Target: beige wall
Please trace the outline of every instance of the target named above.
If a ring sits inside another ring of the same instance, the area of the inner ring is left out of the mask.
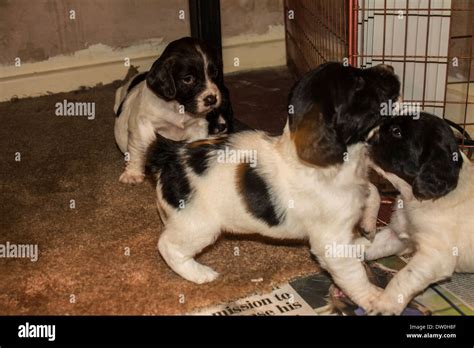
[[[283,0],[221,0],[221,10],[222,32],[223,38],[246,34],[264,34],[268,32],[270,26],[284,25],[283,15]]]
[[[190,35],[188,0],[0,0],[0,100],[7,100],[14,96],[23,97],[73,90],[83,86],[91,86],[123,78],[128,70],[127,61],[142,71],[147,70],[169,42],[180,37]],[[286,64],[285,53],[282,0],[221,0],[224,65],[225,73]],[[75,10],[75,19],[70,19],[70,10]],[[15,66],[15,58],[21,59],[21,66]],[[178,15],[184,10],[185,19],[181,20]]]
[[[160,38],[167,42],[185,35],[189,35],[189,20],[179,20],[178,15],[179,10],[188,10],[188,0],[29,0],[0,0],[0,64],[12,64],[15,57],[20,57],[23,62],[31,62],[40,61],[62,54],[70,54],[100,43],[115,48],[121,48],[130,46],[145,39]],[[69,18],[69,10],[74,10],[76,17],[75,21]]]
[[[285,65],[286,63],[283,4],[283,0],[221,0],[221,15],[223,50],[224,66],[224,72],[231,72],[254,69],[264,67]],[[239,66],[234,65],[237,57],[239,61]]]

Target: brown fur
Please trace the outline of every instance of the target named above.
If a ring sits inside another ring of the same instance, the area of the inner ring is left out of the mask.
[[[195,148],[206,145],[218,145],[224,143],[226,139],[225,137],[221,137],[217,138],[211,138],[199,140],[192,142],[187,145],[188,148]]]
[[[333,129],[327,126],[323,120],[323,116],[316,104],[311,110],[302,117],[301,121],[292,127],[292,138],[296,146],[298,155],[303,161],[308,162],[314,165],[324,167],[340,163],[346,149],[337,140],[337,136]]]

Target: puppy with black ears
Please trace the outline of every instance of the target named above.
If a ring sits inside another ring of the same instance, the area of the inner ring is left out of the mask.
[[[293,113],[281,136],[270,136],[260,131],[246,131],[219,138],[209,139],[188,143],[176,142],[160,137],[149,149],[148,164],[157,181],[157,203],[160,216],[164,223],[164,229],[159,239],[158,249],[169,266],[182,277],[196,283],[210,282],[219,275],[214,270],[197,262],[194,258],[202,249],[214,243],[223,230],[234,233],[257,233],[276,239],[308,239],[313,253],[317,256],[321,265],[331,273],[336,283],[358,304],[367,310],[380,290],[369,281],[363,265],[356,255],[339,256],[327,247],[352,245],[354,227],[361,221],[368,220],[364,215],[373,214],[374,208],[366,209],[371,194],[367,179],[368,161],[366,146],[362,141],[371,127],[377,123],[380,105],[368,101],[376,92],[381,101],[398,98],[399,86],[397,77],[385,67],[362,70],[333,63],[324,66],[305,77],[295,86],[291,98]],[[387,88],[388,83],[395,89]]]
[[[474,168],[465,155],[459,150],[456,138],[449,126],[441,118],[422,112],[419,120],[404,116],[388,119],[371,133],[368,140],[370,157],[374,169],[393,184],[400,192],[390,224],[375,235],[374,241],[366,248],[365,257],[370,260],[396,254],[415,252],[409,262],[390,282],[380,297],[372,302],[372,314],[400,314],[412,298],[424,290],[431,284],[450,277],[455,272],[474,272]]]
[[[320,104],[322,119],[327,131],[323,138],[316,139],[317,132],[304,134],[300,139],[308,145],[312,143],[321,146],[326,142],[327,147],[321,147],[319,155],[321,162],[332,164],[341,163],[341,159],[347,151],[347,146],[364,140],[370,131],[381,122],[380,110],[384,103],[398,101],[400,90],[400,82],[391,65],[382,64],[366,69],[360,69],[333,62],[328,62],[309,72],[295,85],[290,94],[290,103],[289,107],[290,119],[290,129],[296,130],[306,124],[302,118],[314,104]],[[359,224],[366,235],[375,236],[378,212],[380,205],[380,198],[377,188],[368,181],[369,194],[363,217]],[[304,158],[307,148],[302,144],[298,147],[305,150],[298,154]]]
[[[148,146],[153,142],[156,133],[173,140],[192,141],[205,138],[210,134],[219,134],[231,132],[233,128],[233,114],[228,89],[224,86],[222,59],[216,50],[201,40],[187,37],[170,43],[148,72],[137,75],[124,86],[117,90],[114,110],[117,116],[115,124],[115,139],[121,151],[130,155],[127,165],[119,180],[124,183],[136,184],[142,182],[144,178],[145,156]]]

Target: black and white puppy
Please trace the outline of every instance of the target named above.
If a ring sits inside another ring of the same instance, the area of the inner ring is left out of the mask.
[[[233,115],[228,90],[224,85],[222,60],[219,53],[204,42],[197,39],[186,37],[170,43],[159,58],[155,61],[150,71],[135,76],[124,86],[117,90],[114,110],[117,116],[115,124],[115,139],[121,151],[129,154],[127,165],[119,180],[124,183],[141,183],[144,178],[145,155],[148,147],[153,141],[156,133],[173,140],[191,141],[205,138],[212,134],[231,132]]]
[[[363,141],[371,130],[381,122],[380,110],[384,103],[398,101],[400,92],[400,83],[392,66],[381,64],[368,69],[360,69],[329,61],[303,76],[301,80],[296,83],[290,94],[289,116],[290,128],[294,132],[307,123],[303,118],[306,113],[315,104],[320,105],[322,119],[326,130],[323,134],[316,132],[307,132],[298,145],[298,154],[304,159],[307,154],[312,155],[311,147],[319,147],[317,162],[336,165],[342,163],[347,150],[347,146]],[[380,199],[377,188],[369,182],[369,189],[370,193],[364,219],[360,221],[360,227],[369,235],[375,235]]]
[[[414,255],[409,262],[390,282],[380,297],[373,302],[372,310],[374,314],[400,314],[413,297],[424,290],[431,284],[449,277],[455,272],[474,272],[474,168],[465,155],[459,151],[457,141],[452,130],[441,118],[422,112],[419,120],[404,116],[388,119],[372,132],[368,140],[370,156],[375,170],[390,181],[400,192],[390,224],[376,234],[374,241],[366,250],[365,257],[370,260],[392,255],[414,251]]]
[[[162,256],[173,270],[184,278],[196,283],[213,281],[218,275],[213,269],[197,262],[194,258],[203,248],[214,243],[223,230],[235,233],[257,233],[277,239],[296,238],[309,240],[312,251],[338,284],[353,300],[367,309],[380,290],[369,282],[363,265],[357,257],[339,257],[327,249],[335,245],[351,245],[353,238],[353,229],[369,210],[365,208],[370,193],[368,185],[366,145],[358,137],[342,138],[338,134],[365,134],[373,120],[366,115],[379,111],[380,106],[367,103],[365,111],[358,106],[365,100],[366,93],[372,98],[372,91],[387,91],[385,84],[393,84],[395,89],[379,99],[398,98],[398,78],[384,67],[362,70],[336,64],[326,66],[312,73],[310,79],[303,78],[304,89],[298,83],[292,94],[292,103],[298,105],[291,117],[291,127],[287,124],[281,136],[270,136],[260,131],[247,131],[224,137],[203,140],[190,143],[176,142],[160,137],[150,148],[148,163],[157,180],[157,206],[165,227],[157,245]],[[301,111],[300,106],[310,102],[305,88],[317,88],[321,86],[330,91],[325,99],[313,94],[314,100],[309,110]],[[360,122],[344,120],[356,116]],[[329,69],[334,74],[326,74],[325,69]]]

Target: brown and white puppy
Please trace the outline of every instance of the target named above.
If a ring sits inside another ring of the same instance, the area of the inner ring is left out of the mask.
[[[120,177],[120,182],[135,184],[143,181],[146,150],[155,138],[155,132],[169,139],[189,141],[205,138],[210,134],[224,133],[232,131],[232,109],[230,104],[229,93],[223,82],[222,61],[218,52],[202,41],[187,37],[170,43],[148,72],[137,75],[124,86],[117,90],[114,110],[117,116],[115,124],[115,139],[121,151],[129,154],[127,167]]]
[[[225,137],[203,140],[190,143],[176,142],[160,137],[150,148],[148,164],[157,181],[158,210],[164,223],[164,230],[159,239],[158,248],[163,258],[174,271],[189,281],[202,284],[213,280],[219,275],[213,269],[197,262],[193,257],[217,239],[223,230],[234,233],[257,233],[277,239],[307,239],[319,261],[332,275],[335,281],[356,303],[367,309],[379,292],[378,288],[370,283],[360,259],[355,255],[338,255],[333,246],[348,246],[352,244],[354,227],[363,219],[370,191],[367,178],[367,161],[366,146],[362,141],[379,105],[362,110],[359,106],[365,95],[371,95],[372,90],[381,91],[388,81],[395,81],[393,97],[398,97],[399,84],[395,75],[380,71],[355,69],[334,63],[321,68],[308,79],[300,80],[301,84],[314,83],[332,91],[332,95],[322,99],[314,99],[309,110],[302,111],[299,105],[306,105],[308,96],[300,94],[300,84],[295,85],[291,100],[296,105],[291,116],[291,127],[288,123],[282,135],[272,137],[261,131],[246,131]],[[350,109],[359,110],[358,122],[342,120],[353,116]],[[338,138],[345,133],[359,133],[361,137]],[[386,79],[379,79],[378,74],[387,74]],[[329,122],[330,117],[339,118],[337,122]],[[365,118],[366,113],[373,116]]]
[[[370,154],[375,170],[390,181],[401,193],[395,205],[395,210],[388,226],[377,233],[373,242],[366,250],[365,257],[370,260],[414,250],[414,254],[409,262],[390,282],[383,293],[372,305],[372,314],[400,314],[412,298],[432,284],[450,277],[455,272],[474,272],[474,168],[465,155],[459,151],[457,141],[451,129],[441,118],[422,112],[419,120],[415,120],[405,115],[386,120],[380,127],[372,132],[368,141]]]

